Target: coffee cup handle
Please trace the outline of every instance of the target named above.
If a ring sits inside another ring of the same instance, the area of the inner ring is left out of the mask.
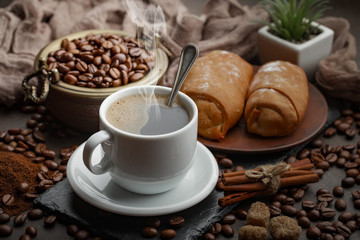
[[[102,159],[98,164],[94,165],[92,165],[91,161],[93,152],[98,145],[106,141],[108,141],[112,139],[111,135],[108,131],[104,130],[102,130],[92,135],[86,142],[83,151],[83,161],[86,167],[93,173],[97,175],[105,173],[110,168],[111,164],[110,165],[111,162],[109,157],[107,153],[106,152],[104,156]]]

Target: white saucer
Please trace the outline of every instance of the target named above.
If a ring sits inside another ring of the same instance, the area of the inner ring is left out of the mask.
[[[87,169],[83,163],[82,155],[84,144],[80,145],[72,155],[67,166],[67,177],[70,184],[76,194],[85,201],[94,206],[113,213],[134,216],[155,216],[173,213],[186,209],[200,202],[211,193],[215,186],[218,178],[218,167],[215,159],[211,152],[198,141],[193,165],[186,176],[177,187],[164,193],[152,195],[141,195],[130,192],[122,188],[112,181],[109,173],[101,175],[94,175]],[[99,145],[95,150],[93,156],[95,163],[95,159],[101,159],[103,154],[102,148]]]

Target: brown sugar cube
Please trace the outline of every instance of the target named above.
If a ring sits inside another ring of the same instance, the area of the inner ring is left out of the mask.
[[[263,227],[267,228],[268,226],[269,221],[270,217],[270,213],[268,208],[267,205],[261,202],[256,202],[251,205],[249,211],[248,209],[248,214],[246,220],[246,225],[260,226]]]
[[[301,231],[301,227],[297,224],[296,220],[286,216],[278,216],[280,217],[275,217],[270,220],[269,229],[269,231],[274,240],[290,240],[288,239],[294,240],[298,240],[300,237]]]
[[[260,240],[267,240],[267,232],[266,228],[257,226],[247,225],[242,227],[241,227],[239,231],[238,238],[240,240],[255,240],[253,239]]]

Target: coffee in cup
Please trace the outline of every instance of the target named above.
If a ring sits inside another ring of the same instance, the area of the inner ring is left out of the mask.
[[[179,91],[175,104],[172,108],[166,107],[166,101],[171,89],[167,87],[157,86],[136,86],[113,93],[104,100],[99,109],[100,125],[100,131],[95,133],[86,141],[83,152],[83,161],[87,168],[94,174],[110,173],[112,180],[122,187],[133,192],[143,194],[154,194],[164,192],[176,187],[185,176],[192,165],[197,142],[197,134],[198,112],[196,105],[192,99],[183,93]],[[93,165],[92,153],[100,144],[103,148],[104,156],[97,164]]]

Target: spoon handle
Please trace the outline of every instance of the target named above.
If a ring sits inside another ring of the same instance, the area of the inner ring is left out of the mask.
[[[179,62],[173,88],[170,94],[167,104],[168,107],[171,107],[175,98],[183,83],[188,73],[195,61],[198,56],[199,52],[199,51],[198,47],[194,44],[192,43],[188,43],[190,44],[185,45],[182,50],[180,55]]]

